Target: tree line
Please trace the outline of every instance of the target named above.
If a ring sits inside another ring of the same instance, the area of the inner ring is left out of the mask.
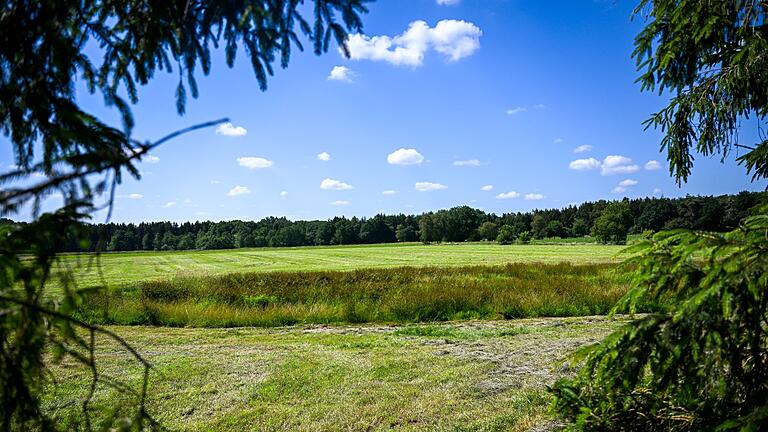
[[[722,232],[734,229],[766,193],[745,191],[735,195],[709,196],[687,196],[683,198],[646,198],[611,201],[602,200],[556,209],[546,209],[497,215],[466,206],[415,215],[390,215],[378,214],[369,218],[337,217],[327,220],[291,221],[283,217],[268,217],[258,221],[190,222],[181,223],[161,222],[86,224],[81,226],[90,242],[77,242],[74,234],[63,250],[68,252],[163,250],[224,249],[251,247],[289,247],[294,246],[367,244],[422,241],[426,243],[495,240],[501,243],[526,242],[532,238],[568,238],[592,235],[602,242],[623,242],[628,234],[679,228]],[[13,223],[5,218],[4,223]]]

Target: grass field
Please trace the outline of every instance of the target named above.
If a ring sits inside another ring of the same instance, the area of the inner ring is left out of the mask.
[[[628,288],[628,277],[612,264],[569,264],[514,263],[497,266],[431,267],[405,267],[343,271],[260,272],[181,276],[175,278],[137,282],[134,286],[100,292],[88,298],[79,316],[91,322],[119,324],[140,324],[205,327],[268,326],[317,323],[410,322],[440,321],[462,319],[504,319],[543,316],[575,316],[607,313]]]
[[[63,256],[60,266],[74,269],[79,286],[84,287],[100,285],[111,287],[119,287],[146,280],[167,278],[172,276],[201,274],[212,275],[236,272],[285,271],[319,271],[350,270],[366,268],[387,268],[409,266],[436,266],[445,267],[487,265],[528,262],[549,263],[567,262],[577,264],[617,262],[621,246],[586,244],[560,245],[511,245],[505,246],[489,243],[426,245],[412,243],[400,244],[286,248],[263,248],[208,251],[160,252],[126,252],[101,254],[97,261],[91,254],[72,254]]]
[[[109,288],[86,297],[78,316],[94,323],[134,324],[112,328],[154,363],[148,410],[170,430],[226,431],[231,430],[354,430],[525,431],[552,424],[546,410],[549,399],[544,387],[572,371],[560,366],[560,360],[580,346],[597,341],[620,323],[599,318],[545,318],[514,320],[508,318],[604,314],[628,288],[628,275],[616,269],[621,247],[590,244],[525,245],[467,244],[434,245],[408,244],[182,252],[112,253],[101,255],[96,263],[90,255],[67,255],[60,265],[74,269],[78,287],[105,285]],[[64,425],[81,415],[76,408],[88,390],[88,372],[69,361],[53,367],[58,383],[48,385],[46,408]],[[98,348],[99,365],[105,374],[139,387],[141,370],[128,354],[105,338]],[[92,410],[97,417],[119,402],[129,402],[129,393],[98,387]]]
[[[563,357],[578,347],[598,340],[620,324],[597,317],[576,318],[502,321],[473,321],[434,325],[384,326],[300,327],[268,329],[188,329],[137,326],[114,328],[153,363],[148,411],[170,430],[211,431],[253,430],[258,431],[371,431],[375,430],[500,431],[526,431],[552,424],[546,412],[548,397],[544,386],[571,372],[560,364]],[[66,430],[66,421],[79,412],[80,402],[88,390],[88,372],[69,361],[52,368],[60,382],[49,385],[45,404]],[[130,356],[110,341],[102,340],[98,350],[101,373],[139,389],[141,372]],[[98,386],[92,411],[97,418],[118,402],[130,401],[128,393]]]

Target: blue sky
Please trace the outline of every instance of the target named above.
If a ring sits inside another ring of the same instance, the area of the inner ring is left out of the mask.
[[[416,213],[465,204],[497,213],[564,206],[589,200],[659,195],[718,194],[765,189],[765,182],[750,183],[745,171],[732,160],[697,157],[690,182],[679,189],[668,174],[665,156],[659,152],[660,133],[643,130],[642,121],[665,104],[667,97],[640,92],[631,55],[633,38],[642,25],[641,17],[630,20],[635,1],[587,1],[550,2],[503,0],[386,0],[371,4],[365,20],[365,36],[352,36],[353,59],[346,59],[334,49],[321,57],[295,51],[287,70],[277,70],[266,92],[260,92],[246,57],[241,54],[233,69],[226,68],[221,51],[214,58],[212,74],[199,78],[200,98],[188,100],[186,116],[177,116],[174,103],[175,75],[161,74],[140,92],[140,101],[134,108],[137,138],[151,140],[188,125],[228,116],[233,123],[228,129],[198,131],[166,144],[141,164],[142,180],[125,180],[118,190],[113,221],[253,220],[272,215],[300,219],[323,219],[338,215],[370,216],[379,213]],[[119,117],[81,89],[79,103],[117,125]],[[10,143],[4,138],[0,159],[6,165],[13,163]],[[743,134],[748,140],[757,134],[746,126]]]

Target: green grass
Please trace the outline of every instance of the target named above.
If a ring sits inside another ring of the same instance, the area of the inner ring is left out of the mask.
[[[211,251],[161,252],[127,252],[102,254],[98,259],[88,254],[71,254],[63,256],[59,268],[73,268],[79,287],[101,286],[120,287],[151,279],[165,279],[178,275],[212,275],[236,272],[302,271],[337,270],[343,271],[367,268],[387,268],[409,266],[432,266],[449,267],[479,265],[498,265],[510,263],[552,263],[567,262],[577,264],[615,262],[620,261],[616,254],[623,248],[619,246],[588,244],[558,245],[513,245],[503,246],[492,243],[482,243],[427,245],[410,243],[402,244],[286,248],[264,248]]]
[[[408,431],[526,431],[549,422],[546,411],[548,396],[544,386],[571,372],[559,366],[562,358],[580,346],[596,341],[620,323],[593,317],[492,322],[467,322],[405,327],[376,326],[210,329],[135,327],[111,328],[140,350],[152,364],[148,410],[167,429],[211,432],[240,430],[355,431],[401,430]],[[44,404],[46,411],[54,415],[63,430],[71,420],[78,420],[81,403],[89,388],[89,372],[71,361],[53,365],[50,371],[57,381],[48,383]],[[142,371],[125,351],[109,340],[99,338],[98,353],[100,373],[138,390]],[[132,402],[130,394],[99,385],[91,409],[97,421],[116,404]]]
[[[262,272],[180,276],[174,278],[139,282],[128,288],[103,291],[91,295],[81,307],[79,317],[98,323],[207,327],[272,326],[318,323],[415,322],[466,319],[503,319],[542,316],[575,316],[607,313],[628,288],[627,275],[616,270],[614,264],[567,264],[516,263],[498,266],[434,267],[408,267],[343,271]]]

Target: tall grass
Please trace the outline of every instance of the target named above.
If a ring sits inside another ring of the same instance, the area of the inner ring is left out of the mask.
[[[302,323],[410,322],[477,318],[492,319],[546,316],[568,316],[606,313],[627,289],[627,276],[617,271],[614,264],[573,265],[569,264],[520,264],[439,268],[418,268],[410,267],[345,271],[284,272],[178,276],[171,279],[140,282],[127,289],[97,293],[88,298],[78,311],[81,317],[89,321],[104,323],[207,327],[250,326],[275,326]]]

